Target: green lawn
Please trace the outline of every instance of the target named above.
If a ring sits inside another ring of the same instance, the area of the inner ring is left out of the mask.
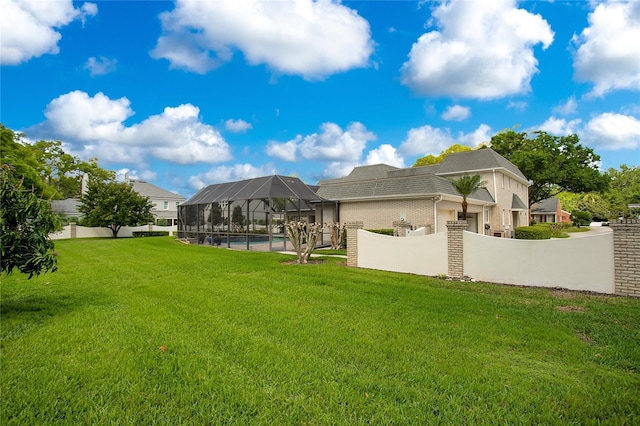
[[[79,424],[185,425],[212,424],[542,424],[640,424],[640,300],[635,299],[451,281],[346,267],[340,257],[307,265],[290,264],[291,256],[184,245],[170,238],[76,240],[56,242],[60,271],[28,280],[23,275],[2,276],[1,289],[0,423],[8,425]]]

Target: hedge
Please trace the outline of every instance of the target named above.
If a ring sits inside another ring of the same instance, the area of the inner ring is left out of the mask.
[[[136,232],[132,232],[133,237],[144,237],[163,236],[169,236],[169,232],[167,231],[134,231]]]
[[[550,239],[552,233],[550,227],[540,226],[524,226],[515,228],[515,239],[537,240]]]

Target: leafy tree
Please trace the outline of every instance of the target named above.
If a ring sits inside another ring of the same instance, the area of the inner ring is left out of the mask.
[[[593,220],[602,221],[607,221],[612,215],[609,203],[600,194],[592,192],[593,193],[586,193],[580,194],[574,208],[577,211],[583,211],[587,212],[592,216]]]
[[[242,206],[238,205],[237,205],[233,208],[232,215],[232,223],[234,224],[241,229],[244,226],[245,220],[242,209]]]
[[[153,220],[151,212],[152,204],[148,197],[141,196],[133,190],[132,186],[127,183],[120,183],[109,181],[100,181],[94,182],[90,181],[86,194],[83,194],[80,200],[81,204],[79,210],[83,215],[83,223],[89,226],[105,227],[111,230],[115,239],[122,226],[136,226],[147,223]]]
[[[592,216],[589,212],[585,211],[577,211],[572,213],[572,220],[574,225],[578,227],[583,226],[589,226],[592,221]]]
[[[517,166],[527,178],[531,180],[532,184],[529,188],[529,201],[530,205],[541,200],[552,197],[563,191],[569,191],[578,193],[587,192],[603,192],[608,189],[609,177],[600,173],[596,165],[601,158],[591,149],[582,146],[577,135],[561,136],[554,136],[542,131],[537,131],[530,135],[526,132],[516,132],[512,130],[507,130],[499,133],[491,138],[490,147]]]
[[[210,214],[210,218],[211,224],[213,229],[222,223],[223,220],[223,216],[221,207],[219,203],[213,203],[211,209]]]
[[[474,175],[466,175],[456,179],[450,179],[450,181],[453,185],[458,193],[463,197],[462,206],[462,220],[466,220],[467,216],[467,210],[468,206],[467,197],[473,193],[481,188],[485,184],[481,180],[481,176],[478,174]]]
[[[53,271],[57,270],[57,260],[54,251],[54,244],[48,236],[57,229],[58,223],[55,216],[51,211],[49,203],[39,198],[32,188],[24,188],[24,178],[20,179],[16,177],[14,168],[4,163],[0,167],[0,227],[1,231],[0,238],[1,243],[0,272],[9,274],[16,268],[22,273],[29,274],[29,278],[42,272]]]
[[[610,209],[613,214],[628,217],[630,212],[629,211],[628,205],[632,203],[640,203],[640,167],[630,167],[623,164],[619,170],[611,168],[607,171],[607,175],[611,178],[610,191],[605,195],[610,204]]]
[[[41,141],[31,144],[23,140],[24,134],[16,133],[0,124],[0,131],[2,139],[2,163],[12,165],[15,169],[16,175],[24,179],[24,187],[33,187],[36,192],[45,199],[52,199],[75,198],[81,196],[81,177],[86,173],[91,180],[115,180],[115,172],[104,170],[98,166],[98,160],[94,158],[84,161],[65,152],[60,141]]]
[[[452,153],[467,152],[472,150],[470,147],[458,144],[454,144],[445,150],[441,152],[438,156],[430,155],[417,159],[412,167],[416,167],[430,165],[438,164],[442,162],[446,156]]]
[[[22,181],[22,186],[32,190],[35,194],[44,199],[52,199],[55,195],[55,189],[48,185],[41,176],[40,171],[40,165],[31,150],[23,140],[24,135],[13,131],[0,124],[0,156],[2,160],[2,164],[7,164],[12,166],[14,176]]]

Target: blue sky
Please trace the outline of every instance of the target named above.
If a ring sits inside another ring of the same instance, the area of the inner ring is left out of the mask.
[[[593,2],[481,1],[425,2],[395,1],[266,1],[244,0],[154,2],[150,1],[46,2],[2,0],[0,121],[9,128],[26,133],[29,140],[62,140],[67,151],[84,159],[97,156],[102,167],[145,180],[188,197],[209,184],[274,174],[293,175],[312,185],[321,179],[344,176],[356,165],[383,163],[409,168],[421,156],[438,153],[455,143],[477,146],[502,129],[543,130],[559,135],[575,133],[602,158],[601,168],[640,165],[640,1]]]

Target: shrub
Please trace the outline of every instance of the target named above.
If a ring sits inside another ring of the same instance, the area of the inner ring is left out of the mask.
[[[592,216],[589,212],[585,211],[576,211],[572,213],[572,219],[575,226],[589,226],[592,221]]]
[[[144,237],[163,236],[169,236],[169,232],[167,231],[136,231],[132,233],[133,237]]]
[[[518,239],[535,240],[550,239],[552,233],[550,227],[538,226],[527,226],[523,227],[519,227],[515,228],[515,238]]]
[[[168,226],[168,220],[165,218],[159,218],[161,219],[157,219],[156,224],[158,226]]]

